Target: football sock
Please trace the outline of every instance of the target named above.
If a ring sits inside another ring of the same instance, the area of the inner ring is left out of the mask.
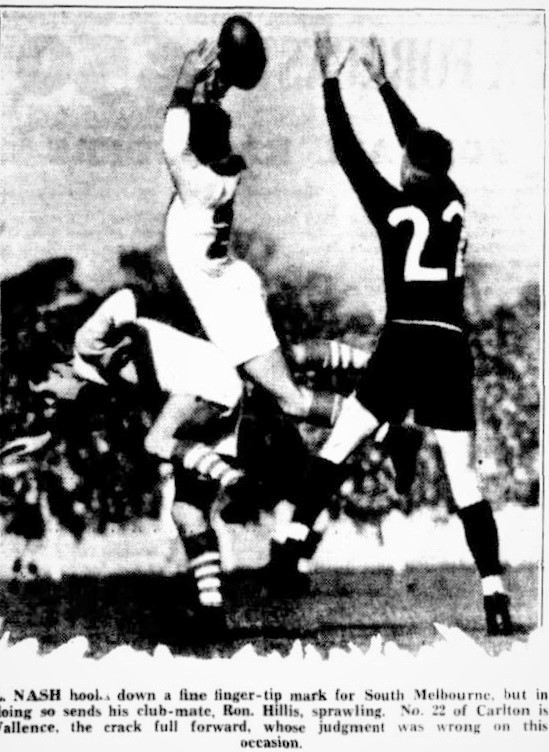
[[[176,456],[181,460],[184,468],[188,470],[193,470],[203,477],[207,479],[216,481],[218,485],[221,489],[225,489],[239,480],[245,475],[242,471],[234,468],[223,459],[209,446],[199,442],[179,442],[176,452]]]
[[[287,501],[278,503],[275,512],[275,524],[272,539],[275,543],[282,545],[289,541],[304,543],[309,531],[308,526],[304,523],[295,521],[295,507]]]
[[[458,510],[459,515],[463,523],[466,540],[480,575],[482,579],[501,574],[504,571],[499,559],[499,541],[497,528],[490,503],[486,499]]]
[[[506,589],[501,576],[497,575],[490,575],[481,579],[482,592],[484,596],[489,596],[493,595],[497,593],[505,593]]]
[[[319,391],[312,391],[312,399],[306,419],[311,424],[323,427],[332,427],[335,423],[340,413],[343,402],[342,396],[336,393]]]
[[[210,529],[205,532],[197,535],[187,537],[184,542],[186,552],[188,559],[188,565],[196,585],[199,604],[204,607],[211,608],[217,608],[223,606],[223,598],[221,590],[221,561],[217,537],[214,530]]]
[[[369,357],[368,353],[338,340],[311,340],[291,347],[296,364],[309,367],[318,366],[335,371],[339,369],[347,370],[358,370],[365,365]]]
[[[287,501],[281,501],[275,509],[275,527],[272,535],[268,568],[277,581],[283,584],[282,579],[297,573],[299,560],[302,554],[303,547],[310,532],[309,527],[302,523],[294,521],[295,507]]]
[[[329,515],[326,507],[341,480],[341,468],[318,458],[311,458],[310,472],[314,471],[305,487],[308,493],[297,507],[287,502],[281,502],[276,509],[275,529],[272,536],[270,566],[288,569],[303,570],[307,569],[307,560],[311,560],[322,539],[329,522]]]
[[[319,514],[312,528],[310,528],[306,538],[303,542],[300,553],[300,559],[298,563],[298,569],[302,572],[308,572],[310,563],[322,540],[329,524],[330,518],[328,511],[324,509]]]

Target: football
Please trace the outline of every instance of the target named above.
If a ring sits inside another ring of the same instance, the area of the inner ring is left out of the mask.
[[[218,41],[220,72],[225,82],[240,89],[249,90],[255,87],[262,77],[267,61],[264,43],[260,33],[253,23],[243,16],[236,15],[228,18],[222,26]]]

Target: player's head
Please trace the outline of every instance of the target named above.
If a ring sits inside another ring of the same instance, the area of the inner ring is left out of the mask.
[[[403,187],[422,182],[434,177],[439,178],[446,175],[451,165],[452,155],[452,147],[450,142],[437,131],[428,129],[418,128],[412,131],[405,146],[401,169],[401,183]]]
[[[59,400],[73,401],[77,397],[86,382],[79,377],[75,372],[73,365],[69,362],[59,362],[51,365],[45,377],[39,382],[30,382],[29,386],[32,392],[41,394],[45,397],[52,396]]]
[[[245,168],[245,163],[242,157],[233,153],[230,138],[230,116],[215,102],[194,103],[191,110],[191,122],[189,142],[190,148],[193,153],[201,163],[210,166],[217,174],[236,175]]]

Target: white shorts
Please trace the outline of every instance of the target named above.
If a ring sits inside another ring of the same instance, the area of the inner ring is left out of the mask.
[[[161,322],[145,318],[140,318],[136,321],[148,332],[152,357],[157,380],[162,390],[171,394],[190,394],[231,409],[235,407],[242,395],[242,383],[236,371],[224,354],[210,342],[188,335]],[[99,383],[105,383],[95,369],[76,355],[74,363],[75,370],[82,378]],[[136,382],[135,370],[131,362],[120,373],[130,383]]]
[[[279,342],[267,310],[263,286],[257,274],[245,261],[231,258],[225,265],[216,268],[216,274],[211,274],[199,268],[191,268],[175,259],[169,259],[187,294],[211,342],[224,352],[232,364],[239,365],[279,347]]]
[[[192,229],[192,216],[187,216],[175,201],[168,213],[165,238],[167,255],[170,263],[181,283],[210,341],[222,350],[233,365],[239,365],[280,347],[266,305],[266,298],[260,278],[246,262],[230,256],[217,259],[208,259],[207,254],[208,245],[211,241],[210,235]]]

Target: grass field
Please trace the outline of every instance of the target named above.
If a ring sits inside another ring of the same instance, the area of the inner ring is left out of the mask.
[[[38,639],[44,651],[49,651],[72,637],[83,635],[88,638],[92,656],[101,656],[122,643],[149,652],[158,644],[166,644],[174,654],[229,655],[250,642],[261,655],[274,649],[286,655],[296,639],[313,644],[325,655],[330,648],[353,644],[366,650],[371,638],[378,634],[402,648],[414,650],[437,638],[436,623],[459,627],[492,653],[509,647],[513,639],[524,640],[537,623],[538,574],[536,567],[525,565],[511,569],[508,576],[516,628],[515,638],[486,638],[484,631],[484,618],[477,576],[472,568],[457,566],[429,567],[410,567],[397,574],[392,569],[344,570],[324,570],[313,573],[310,593],[297,597],[272,597],[263,590],[258,571],[238,570],[228,575],[226,591],[230,629],[223,641],[209,642],[197,637],[187,606],[189,602],[189,584],[185,575],[165,576],[158,575],[66,576],[59,582],[38,579],[26,582],[0,581],[0,613],[13,642],[32,637]]]

